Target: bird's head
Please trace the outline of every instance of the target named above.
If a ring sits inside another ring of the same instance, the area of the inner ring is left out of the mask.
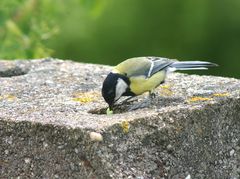
[[[102,95],[104,99],[108,104],[109,105],[109,109],[112,110],[114,103],[126,92],[128,88],[130,83],[128,78],[126,76],[116,73],[111,73],[113,72],[109,73],[105,80],[104,80],[102,88]]]

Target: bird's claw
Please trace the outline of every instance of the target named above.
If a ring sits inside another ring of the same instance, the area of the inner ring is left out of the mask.
[[[149,95],[151,99],[154,99],[156,96],[157,95],[153,92],[150,92]]]

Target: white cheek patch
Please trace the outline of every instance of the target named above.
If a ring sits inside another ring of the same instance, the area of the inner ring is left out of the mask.
[[[126,93],[126,90],[128,86],[127,84],[123,79],[119,78],[117,81],[116,89],[115,94],[116,92],[115,96],[114,101],[118,100],[122,95],[125,91]]]

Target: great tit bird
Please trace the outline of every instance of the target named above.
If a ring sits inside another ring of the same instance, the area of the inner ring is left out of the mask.
[[[102,90],[102,95],[105,101],[108,103],[110,111],[112,111],[114,103],[122,96],[135,96],[143,94],[145,92],[151,92],[161,84],[164,83],[166,77],[168,73],[178,70],[197,70],[208,69],[208,67],[218,66],[215,64],[210,62],[200,61],[180,61],[159,57],[134,57],[136,58],[131,58],[124,61],[117,65],[107,76],[103,83]]]

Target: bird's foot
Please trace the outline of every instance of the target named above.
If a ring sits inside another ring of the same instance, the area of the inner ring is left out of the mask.
[[[123,100],[121,103],[122,104],[129,102],[130,102],[131,99],[135,97],[136,96],[133,96],[129,97]]]
[[[149,92],[149,95],[150,99],[154,99],[156,96],[157,95],[153,92]]]

